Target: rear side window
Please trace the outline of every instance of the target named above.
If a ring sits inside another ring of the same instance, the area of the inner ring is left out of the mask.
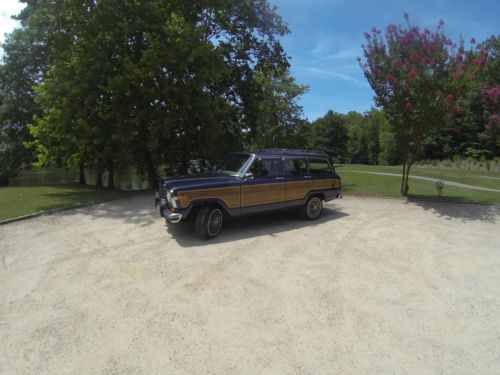
[[[307,173],[307,166],[306,159],[285,159],[284,162],[284,176],[305,176]]]
[[[309,162],[309,170],[311,175],[329,174],[333,174],[329,164],[327,160],[323,159],[310,159]]]
[[[279,159],[261,159],[255,161],[250,169],[250,171],[254,177],[280,177]]]

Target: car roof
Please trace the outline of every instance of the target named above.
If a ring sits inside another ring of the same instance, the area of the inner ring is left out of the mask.
[[[267,156],[265,157],[274,156],[279,156],[284,157],[282,156],[297,157],[311,157],[309,156],[328,158],[329,156],[325,152],[316,150],[289,149],[263,149],[253,152],[236,152],[232,154],[252,154],[258,156]]]

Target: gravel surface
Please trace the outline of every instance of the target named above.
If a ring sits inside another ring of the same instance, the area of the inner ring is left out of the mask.
[[[494,206],[349,197],[326,204],[324,215],[315,222],[300,221],[293,212],[284,212],[229,221],[219,238],[205,243],[196,239],[191,225],[166,226],[155,214],[150,196],[106,203],[0,226],[0,374],[68,374],[182,374],[191,373],[238,374],[282,373],[303,374],[401,373],[494,374],[500,369],[500,207]]]

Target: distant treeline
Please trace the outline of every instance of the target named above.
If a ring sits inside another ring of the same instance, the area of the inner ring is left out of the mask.
[[[400,164],[402,155],[392,133],[387,119],[382,110],[374,108],[364,113],[352,111],[346,114],[329,111],[323,116],[310,123],[305,123],[301,125],[297,133],[297,144],[312,149],[321,149],[332,155],[336,163],[351,163],[391,165]],[[474,107],[440,130],[426,137],[418,160],[438,160],[462,158],[489,159],[500,156],[499,149],[499,138],[494,138],[485,134],[485,126],[481,116],[473,116]]]

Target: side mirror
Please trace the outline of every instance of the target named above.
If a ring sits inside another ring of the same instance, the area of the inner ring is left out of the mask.
[[[247,180],[253,180],[253,173],[249,172],[247,173],[245,173],[244,178]]]

